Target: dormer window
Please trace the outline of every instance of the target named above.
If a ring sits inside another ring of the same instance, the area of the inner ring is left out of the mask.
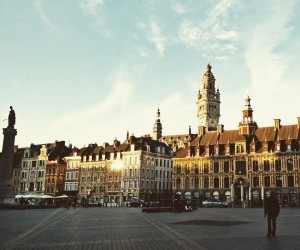
[[[110,160],[114,160],[114,153],[111,153],[110,156]]]
[[[219,145],[216,145],[214,149],[215,155],[218,156],[219,154]]]
[[[98,161],[99,161],[99,155],[96,155],[95,160]]]
[[[230,145],[228,143],[226,146],[226,155],[230,155]]]
[[[263,150],[264,152],[268,152],[268,142],[264,142],[263,145]]]
[[[209,146],[208,144],[205,148],[205,156],[209,156]]]
[[[280,142],[277,142],[276,147],[276,151],[279,152],[280,152]]]
[[[237,154],[241,153],[245,153],[245,145],[242,143],[238,143],[240,144],[236,144],[236,152]]]
[[[86,156],[83,156],[83,162],[86,162]]]

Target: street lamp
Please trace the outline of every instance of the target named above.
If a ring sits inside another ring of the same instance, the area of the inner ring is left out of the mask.
[[[263,204],[263,208],[264,206],[264,186],[262,186],[261,189],[261,197]]]
[[[231,184],[231,197],[232,209],[234,206],[234,184]]]
[[[251,198],[252,193],[250,185],[249,188],[249,204],[251,208],[251,202],[252,196]]]

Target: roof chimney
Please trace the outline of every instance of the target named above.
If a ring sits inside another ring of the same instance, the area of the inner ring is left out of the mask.
[[[198,126],[198,134],[199,136],[203,136],[204,135],[206,131],[204,130],[206,130],[204,126]]]
[[[224,131],[224,125],[222,124],[218,124],[217,127],[217,132],[218,134],[222,134]]]
[[[279,119],[274,119],[274,130],[279,130],[281,126],[280,122],[282,121]],[[299,120],[298,121],[299,123]]]

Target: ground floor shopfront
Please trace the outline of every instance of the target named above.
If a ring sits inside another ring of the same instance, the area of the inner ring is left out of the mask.
[[[271,192],[275,193],[279,202],[280,202],[281,206],[288,206],[293,207],[300,206],[300,189],[292,188],[280,188],[258,187],[252,187],[236,183],[229,188],[225,189],[206,189],[184,190],[179,190],[181,189],[174,190],[173,195],[175,200],[194,200],[198,207],[200,207],[203,201],[212,198],[227,202],[230,206],[235,207],[261,207],[264,205],[264,201],[270,196]]]

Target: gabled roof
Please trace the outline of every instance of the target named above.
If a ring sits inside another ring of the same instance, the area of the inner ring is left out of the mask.
[[[299,129],[298,125],[286,125],[288,126],[283,126],[279,129],[278,134],[280,140],[285,140],[292,139],[299,140]]]

